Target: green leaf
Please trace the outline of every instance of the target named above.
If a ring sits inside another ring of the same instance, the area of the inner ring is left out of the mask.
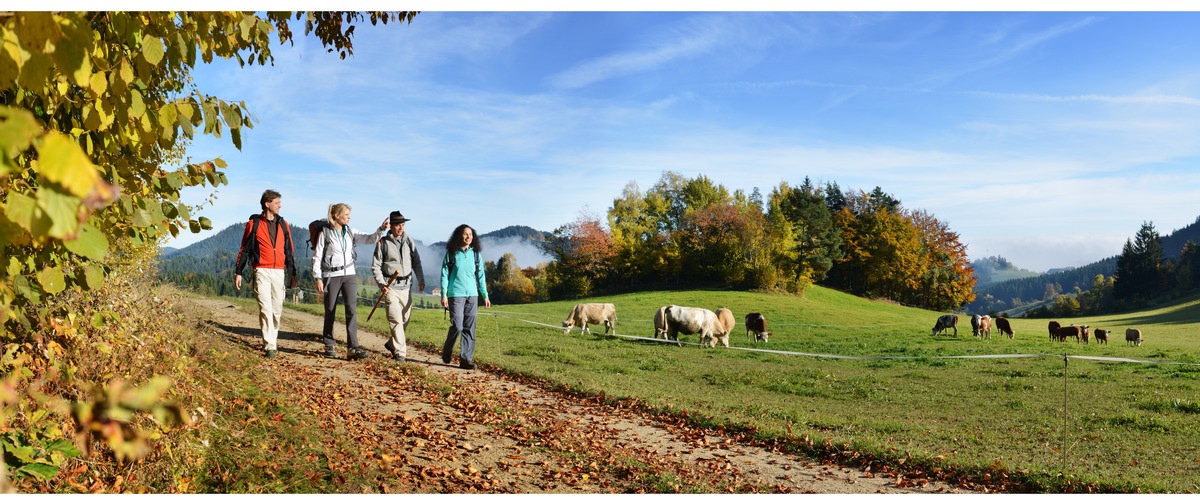
[[[75,235],[79,228],[78,212],[82,199],[68,194],[61,193],[49,186],[43,186],[37,190],[37,208],[40,212],[35,211],[35,217],[33,234],[38,235],[43,232],[53,238],[64,239]],[[42,230],[39,225],[44,224],[44,220],[37,220],[39,213],[43,214],[50,224],[48,229]]]
[[[39,463],[31,463],[17,468],[17,473],[26,473],[32,475],[41,480],[45,481],[53,478],[59,473],[59,468],[50,465]]]
[[[5,215],[9,220],[25,229],[27,231],[32,231],[32,224],[34,213],[36,206],[36,200],[24,194],[16,192],[9,192],[6,204]]]
[[[85,223],[80,226],[77,239],[64,241],[64,246],[71,252],[95,261],[102,261],[106,255],[109,245],[107,237],[100,231],[89,224]]]
[[[104,281],[105,275],[103,267],[92,263],[90,263],[85,266],[85,282],[88,289],[96,289],[102,286]]]
[[[208,218],[204,217],[199,218],[200,227],[204,230],[212,230],[212,223]]]
[[[165,54],[165,49],[162,42],[159,38],[147,35],[142,38],[142,55],[149,64],[156,66],[161,62]]]
[[[200,233],[203,229],[198,221],[194,220],[189,220],[188,225],[189,223],[189,228],[192,233]]]
[[[60,439],[50,443],[47,447],[47,451],[57,451],[68,457],[77,457],[81,455],[80,451],[74,443],[65,439]]]
[[[65,135],[57,132],[49,132],[39,148],[39,173],[47,179],[60,185],[74,195],[81,198],[87,196],[94,189],[99,178],[96,168],[87,157],[77,143]]]
[[[36,275],[39,283],[42,287],[44,292],[52,295],[60,292],[66,287],[64,274],[60,268],[56,267],[51,267],[44,269]]]
[[[150,226],[152,224],[151,213],[147,210],[143,208],[137,208],[132,215],[132,222],[134,226],[142,228]]]
[[[11,158],[28,149],[34,138],[43,130],[30,111],[3,106],[0,110],[0,153],[7,158]]]

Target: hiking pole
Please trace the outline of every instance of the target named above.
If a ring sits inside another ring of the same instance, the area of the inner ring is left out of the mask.
[[[380,296],[375,303],[371,311],[368,316],[367,320],[368,322],[380,303],[384,297],[386,293],[381,290]],[[390,288],[390,286],[394,281],[397,277],[399,272],[397,269],[389,279],[388,283],[385,286],[385,288]]]

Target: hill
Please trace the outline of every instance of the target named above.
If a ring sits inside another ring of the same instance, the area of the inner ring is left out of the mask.
[[[1055,270],[1039,275],[1004,280],[988,283],[978,283],[976,300],[965,307],[969,313],[1003,312],[1019,308],[1029,308],[1026,305],[1043,301],[1048,291],[1047,287],[1052,286],[1055,294],[1072,293],[1077,285],[1082,290],[1090,289],[1093,280],[1097,275],[1112,276],[1116,271],[1117,255],[1112,256],[1077,268]],[[1168,259],[1178,259],[1184,245],[1189,241],[1200,243],[1200,216],[1195,222],[1162,237],[1161,244]]]
[[[996,255],[972,261],[971,266],[975,274],[977,287],[993,283],[1029,277],[1038,276],[1039,273],[1020,268],[1003,258]]]

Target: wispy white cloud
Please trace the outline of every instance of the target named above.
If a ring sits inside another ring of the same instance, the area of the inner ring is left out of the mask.
[[[647,48],[605,56],[584,62],[548,78],[547,82],[551,87],[561,89],[572,89],[584,87],[602,81],[651,71],[670,63],[699,57],[719,46],[727,34],[718,22],[708,17],[704,17],[698,22],[694,21],[669,32],[669,37],[649,43]]]

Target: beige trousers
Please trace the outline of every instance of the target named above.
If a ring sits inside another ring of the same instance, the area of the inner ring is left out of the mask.
[[[412,293],[410,287],[391,287],[386,295],[387,309],[387,317],[391,331],[388,344],[384,346],[393,348],[400,357],[406,358],[406,337],[405,332],[411,318],[412,302]]]
[[[263,268],[255,270],[254,289],[259,307],[260,323],[265,350],[276,350],[278,334],[281,320],[285,290],[284,287],[285,277],[283,269],[269,269]]]

